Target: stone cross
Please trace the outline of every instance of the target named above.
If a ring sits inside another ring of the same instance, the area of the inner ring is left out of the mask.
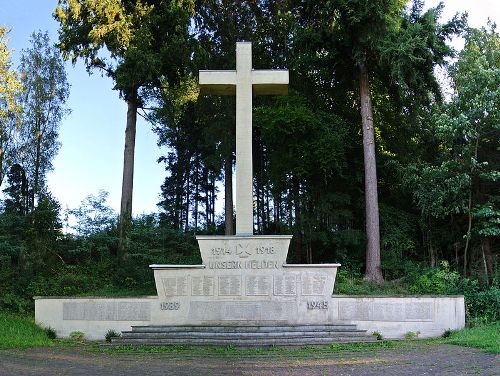
[[[236,231],[236,235],[253,235],[253,206],[252,181],[252,95],[279,95],[286,94],[288,89],[289,75],[288,70],[252,70],[252,51],[251,42],[236,42],[236,70],[203,70],[199,72],[199,82],[202,94],[229,95],[236,95]]]

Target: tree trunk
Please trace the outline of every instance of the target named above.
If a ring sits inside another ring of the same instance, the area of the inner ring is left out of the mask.
[[[467,274],[468,254],[468,250],[470,242],[471,233],[472,219],[472,186],[471,189],[469,193],[468,204],[468,228],[466,238],[466,243],[464,249],[464,256],[463,271],[463,275],[465,278]]]
[[[198,228],[198,220],[199,190],[199,158],[197,155],[195,174],[196,172],[195,181],[195,194],[194,215],[194,232],[196,235]]]
[[[493,276],[494,274],[494,259],[492,249],[492,238],[490,237],[486,237],[482,239],[482,247],[486,265],[486,269],[489,274],[489,275]]]
[[[459,270],[459,255],[458,257],[460,244],[458,241],[454,243],[455,257],[455,262],[457,270]]]
[[[232,152],[229,152],[226,158],[225,163],[225,235],[234,235],[233,216],[233,206],[232,183],[232,162],[233,158],[232,156]]]
[[[191,176],[190,172],[191,168],[190,164],[189,164],[186,169],[186,195],[185,216],[185,222],[184,231],[187,232],[189,228],[189,216],[191,201],[190,199],[191,195],[190,188],[191,190],[190,180],[191,182]],[[190,162],[191,158],[189,158]]]
[[[35,203],[35,197],[39,197],[39,189],[40,191],[39,182],[40,167],[41,159],[41,136],[40,131],[37,131],[36,140],[36,144],[35,167],[34,178],[33,195],[31,211],[35,210],[34,209]]]
[[[1,144],[1,139],[0,141],[0,186],[1,186],[5,175],[4,172],[3,164],[4,160],[4,155],[5,153]],[[1,135],[0,137],[1,138]]]
[[[366,252],[366,270],[365,279],[372,282],[379,283],[383,283],[383,278],[381,270],[380,247],[379,218],[376,164],[373,119],[368,73],[364,61],[360,65],[359,84],[360,88],[361,112],[363,135],[364,167],[365,179],[366,230],[367,241]]]
[[[215,176],[216,175],[212,174],[211,183],[211,213],[212,217],[211,222],[214,226],[215,224],[215,201],[216,197],[215,186]]]
[[[137,114],[138,103],[137,96],[137,89],[134,89],[127,99],[128,110],[127,111],[127,119],[125,135],[124,158],[123,168],[122,191],[121,201],[120,220],[119,231],[120,229],[119,250],[119,258],[123,259],[127,257],[126,244],[126,240],[128,232],[130,228],[132,216],[133,175],[134,173],[134,157],[136,132]]]
[[[471,182],[469,193],[468,204],[468,227],[465,246],[464,251],[464,265],[463,276],[466,277],[467,273],[468,254],[468,250],[470,242],[471,235],[472,219],[472,196],[473,184],[471,180]],[[478,156],[479,135],[477,135],[474,152],[474,159],[477,160]],[[471,172],[471,178],[472,176],[472,170]],[[472,163],[472,157],[471,160]]]
[[[430,241],[430,245],[429,247],[431,263],[431,268],[436,268],[437,266],[437,250],[432,243],[432,241]]]
[[[205,191],[204,202],[205,200],[205,208],[206,226],[206,230],[208,230],[210,226],[210,204],[209,193],[210,195],[209,183],[208,170],[205,168],[203,172],[203,179],[204,185],[203,187]]]

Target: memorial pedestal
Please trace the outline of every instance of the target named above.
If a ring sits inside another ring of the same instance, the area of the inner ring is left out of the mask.
[[[331,300],[338,264],[285,264],[291,236],[198,236],[203,265],[150,265],[153,270],[160,303],[159,311],[151,317],[154,323],[160,325],[227,325],[233,323],[237,325],[256,325],[274,323],[297,324],[329,323],[334,321],[331,312]]]

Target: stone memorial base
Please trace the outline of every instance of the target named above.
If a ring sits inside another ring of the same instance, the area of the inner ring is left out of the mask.
[[[224,325],[229,323],[255,325],[274,323],[297,324],[320,323],[329,321],[328,300],[333,290],[338,264],[300,265],[285,264],[291,236],[197,236],[203,261],[203,265],[152,265],[162,313],[158,320],[171,325]]]
[[[252,331],[252,336],[260,336],[265,328],[275,328],[274,334],[280,331],[306,333],[342,330],[337,328],[349,328],[348,332],[379,332],[386,338],[402,338],[409,332],[420,333],[421,337],[439,336],[447,329],[462,329],[465,324],[464,296],[379,297],[367,296],[332,296],[338,264],[299,265],[285,263],[291,236],[198,236],[203,265],[152,265],[158,296],[113,298],[93,297],[35,297],[35,319],[41,326],[54,328],[60,337],[68,337],[72,331],[83,331],[87,339],[102,339],[108,330],[128,333],[134,328],[133,336],[141,332],[187,331],[194,333],[205,330],[234,332],[237,328],[247,328],[246,332]],[[262,343],[273,341],[267,337]],[[294,340],[300,344],[300,338]]]
[[[404,338],[408,332],[419,333],[420,338],[441,336],[444,331],[462,329],[465,325],[464,296],[426,296],[404,297],[385,296],[381,297],[334,295],[328,298],[328,312],[329,320],[323,324],[355,325],[359,330],[366,330],[369,335],[375,331],[381,333],[384,338]],[[164,300],[156,296],[148,297],[123,297],[119,298],[97,297],[35,297],[35,321],[43,327],[50,327],[56,330],[58,337],[66,338],[74,331],[83,331],[87,339],[96,340],[103,340],[107,331],[111,329],[117,332],[131,331],[133,327],[140,327],[158,325],[174,325],[164,320],[166,310],[161,309]],[[237,321],[224,321],[226,325],[235,325]]]

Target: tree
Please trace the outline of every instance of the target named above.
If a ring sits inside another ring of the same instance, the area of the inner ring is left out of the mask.
[[[2,183],[6,172],[14,155],[13,149],[16,127],[19,123],[21,108],[18,102],[18,96],[22,90],[22,86],[17,74],[12,68],[12,64],[10,59],[11,53],[7,46],[8,40],[7,35],[9,31],[6,26],[0,26],[0,186]]]
[[[190,48],[191,40],[188,31],[190,17],[194,4],[193,0],[174,1],[170,0],[112,0],[104,2],[89,0],[59,0],[54,16],[60,22],[59,39],[59,47],[63,50],[65,57],[71,58],[73,62],[80,58],[84,60],[88,70],[100,69],[115,81],[115,88],[128,105],[125,138],[121,207],[120,214],[120,253],[125,257],[125,240],[132,213],[132,202],[134,158],[137,112],[146,103],[150,90],[178,83],[190,58]]]
[[[91,236],[110,228],[115,224],[116,216],[114,210],[107,205],[108,192],[100,190],[97,195],[89,195],[83,200],[78,208],[69,210],[69,214],[75,217],[77,223],[74,228],[78,235],[85,237]]]
[[[32,34],[30,39],[31,47],[22,51],[20,70],[22,75],[21,81],[25,89],[20,99],[23,108],[22,119],[23,126],[20,136],[20,150],[19,163],[24,166],[31,189],[30,210],[34,209],[37,200],[44,191],[46,173],[52,169],[52,161],[59,149],[58,136],[58,130],[63,118],[69,111],[65,105],[69,95],[69,85],[67,81],[64,63],[57,48],[50,44],[48,32],[40,32]]]
[[[454,19],[448,24],[441,26],[437,21],[441,8],[432,9],[422,15],[423,2],[416,0],[410,12],[404,13],[405,0],[340,0],[332,2],[318,3],[314,1],[307,1],[299,4],[303,29],[298,33],[296,44],[306,46],[310,55],[312,49],[319,64],[317,72],[324,74],[317,81],[320,85],[338,87],[359,94],[359,118],[361,124],[364,161],[365,203],[366,213],[366,279],[378,283],[383,281],[380,257],[380,242],[375,135],[374,113],[372,103],[374,84],[385,89],[387,95],[392,96],[395,105],[402,107],[402,100],[417,93],[428,99],[431,93],[439,99],[439,89],[433,74],[433,66],[440,63],[453,51],[446,45],[446,38],[457,30],[459,19]],[[346,97],[348,101],[352,101],[352,94]]]
[[[4,202],[5,206],[5,212],[8,213],[20,216],[25,216],[28,212],[28,184],[25,171],[22,166],[18,164],[14,164],[9,170],[7,174],[7,186],[3,191],[7,197]]]
[[[404,175],[407,186],[411,187],[413,197],[424,218],[433,219],[435,227],[448,217],[453,218],[457,228],[455,237],[452,241],[456,244],[456,262],[458,268],[458,247],[463,248],[463,276],[468,275],[470,268],[470,252],[471,244],[480,249],[486,278],[494,272],[493,250],[495,241],[500,233],[500,198],[498,192],[498,181],[500,177],[500,161],[498,157],[498,151],[500,136],[500,38],[493,25],[488,28],[478,29],[469,29],[465,36],[465,47],[460,53],[457,61],[449,69],[453,90],[453,95],[449,103],[434,107],[432,116],[422,133],[426,136],[423,142],[434,146],[431,160],[427,157],[411,162],[405,170]]]

